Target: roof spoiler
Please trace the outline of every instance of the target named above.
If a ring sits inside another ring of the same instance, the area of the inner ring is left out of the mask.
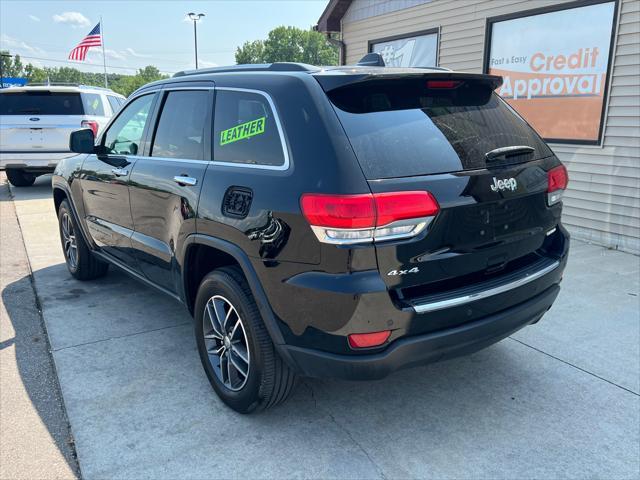
[[[362,84],[372,82],[383,82],[413,79],[436,80],[452,80],[464,82],[472,82],[478,85],[485,85],[492,90],[500,87],[503,82],[503,78],[497,75],[466,73],[445,71],[405,72],[395,72],[382,69],[375,72],[376,68],[369,71],[359,72],[356,69],[352,74],[334,75],[325,75],[317,74],[313,75],[320,84],[325,92],[348,86]]]

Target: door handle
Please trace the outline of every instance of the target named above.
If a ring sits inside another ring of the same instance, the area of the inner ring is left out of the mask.
[[[197,183],[197,179],[195,178],[184,175],[178,175],[173,177],[173,180],[177,183],[182,186],[195,186]]]
[[[127,169],[121,168],[114,168],[110,171],[117,177],[124,176],[128,175],[129,171]]]

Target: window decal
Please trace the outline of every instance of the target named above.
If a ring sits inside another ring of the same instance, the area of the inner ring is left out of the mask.
[[[264,116],[257,119],[249,121],[220,132],[220,145],[222,146],[258,135],[265,133],[265,122],[266,118]]]

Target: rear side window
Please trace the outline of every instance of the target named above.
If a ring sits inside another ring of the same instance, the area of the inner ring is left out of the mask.
[[[530,126],[486,86],[463,82],[454,83],[454,88],[427,88],[427,81],[411,79],[379,82],[341,88],[328,94],[335,106],[338,115],[367,178],[371,179],[423,175],[486,168],[485,154],[497,148],[512,146],[531,146],[535,152],[512,157],[509,162],[518,163],[552,155],[551,151]]]
[[[285,165],[285,157],[282,141],[274,113],[266,97],[260,94],[250,92],[238,91],[217,90],[216,99],[213,140],[214,144],[214,161],[221,162],[278,167]]]
[[[105,116],[104,106],[101,97],[97,94],[87,93],[83,93],[82,97],[84,108],[85,115],[96,116]]]
[[[33,91],[26,92],[6,93],[0,93],[0,115],[83,115],[83,110],[82,100],[79,93],[67,92]]]
[[[175,91],[168,94],[163,105],[153,143],[151,156],[159,157],[201,160],[204,158],[204,141],[207,112],[211,106],[208,91]]]
[[[118,97],[107,95],[107,99],[109,103],[114,114],[119,110],[122,103]]]

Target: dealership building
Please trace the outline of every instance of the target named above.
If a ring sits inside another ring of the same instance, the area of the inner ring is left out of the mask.
[[[570,184],[565,194],[563,220],[574,237],[621,250],[640,253],[640,0],[334,0],[330,0],[318,23],[318,30],[326,33],[340,46],[341,64],[354,64],[370,51],[380,53],[388,66],[409,67],[439,66],[462,72],[482,72],[503,75],[504,83],[497,91],[542,135],[569,170]]]

